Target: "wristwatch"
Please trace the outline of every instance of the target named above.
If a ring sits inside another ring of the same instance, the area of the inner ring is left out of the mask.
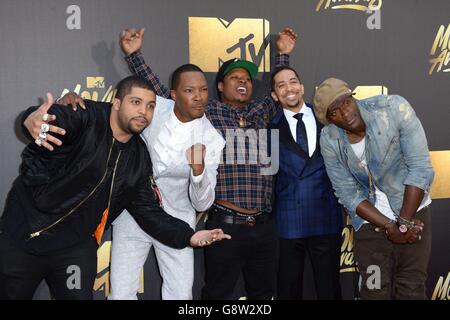
[[[408,227],[404,224],[399,224],[398,228],[401,233],[406,233],[408,231]]]

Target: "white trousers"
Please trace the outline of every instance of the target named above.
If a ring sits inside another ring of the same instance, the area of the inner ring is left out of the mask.
[[[113,228],[113,234],[111,256],[111,268],[110,272],[111,290],[108,300],[137,300],[137,295],[140,285],[140,279],[141,271],[148,256],[150,248],[154,246],[157,261],[163,281],[162,288],[162,300],[192,300],[192,291],[194,275],[194,258],[193,249],[189,247],[182,249],[177,249],[171,248],[154,239],[141,229],[132,216],[126,210],[114,221]]]

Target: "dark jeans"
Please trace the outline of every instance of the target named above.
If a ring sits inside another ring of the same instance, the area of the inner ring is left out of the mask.
[[[354,250],[355,256],[362,279],[360,291],[362,299],[372,299],[379,300],[396,299],[400,300],[407,299],[416,299],[414,300],[426,299],[426,291],[425,284],[427,277],[427,268],[429,260],[431,248],[431,212],[429,207],[425,207],[416,214],[416,218],[424,222],[424,227],[420,240],[412,244],[394,244],[389,240],[384,232],[376,232],[374,226],[365,223],[355,234],[354,243]],[[379,267],[380,272],[378,277],[377,271]]]
[[[253,226],[242,224],[231,224],[215,221],[210,212],[207,224],[207,229],[222,228],[224,232],[231,235],[232,239],[217,242],[212,245],[205,248],[205,264],[206,270],[205,281],[205,285],[202,291],[202,298],[209,300],[217,300],[234,299],[233,294],[236,285],[242,270],[248,300],[262,300],[272,299],[275,292],[276,272],[278,257],[278,243],[275,226],[272,218],[261,224]]]
[[[36,255],[30,254],[14,246],[6,236],[0,233],[0,300],[23,299],[32,299],[34,292],[42,280],[45,279],[50,288],[53,298],[58,299],[67,300],[71,299],[78,300],[89,300],[93,299],[93,287],[97,271],[97,246],[94,238],[90,239],[68,249],[62,253],[50,255]]]
[[[303,296],[303,278],[305,258],[307,253],[311,261],[317,295],[317,299],[324,300],[341,299],[340,272],[340,261],[341,245],[342,239],[341,235],[325,235],[296,239],[280,239],[280,255],[278,275],[278,281],[277,298],[280,300],[300,300]]]

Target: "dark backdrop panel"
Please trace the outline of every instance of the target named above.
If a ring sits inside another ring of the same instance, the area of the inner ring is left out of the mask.
[[[353,10],[315,9],[320,0],[284,0],[269,2],[255,0],[241,1],[231,0],[227,1],[107,0],[79,0],[75,2],[66,0],[0,0],[0,141],[1,151],[0,207],[3,207],[5,198],[13,180],[17,174],[22,150],[25,142],[19,130],[18,115],[25,107],[38,104],[48,90],[58,97],[64,90],[75,90],[79,84],[79,92],[87,96],[97,95],[100,100],[115,83],[129,73],[118,44],[118,35],[126,27],[146,27],[144,51],[147,60],[166,84],[173,68],[190,61],[188,17],[218,17],[231,22],[236,18],[266,19],[269,23],[271,40],[284,26],[290,26],[300,34],[297,47],[291,58],[291,65],[299,70],[306,89],[306,100],[311,101],[314,87],[327,77],[334,76],[347,80],[351,86],[384,85],[390,94],[400,94],[409,100],[421,119],[429,140],[430,150],[450,150],[450,128],[447,124],[450,119],[450,72],[433,72],[430,76],[430,50],[439,27],[450,23],[450,2],[446,0],[396,0],[374,1],[381,4],[381,29],[371,30],[365,25],[370,14]],[[428,286],[430,297],[440,280],[443,284],[437,292],[442,292],[437,297],[445,297],[445,281],[450,272],[449,242],[446,232],[449,224],[450,196],[448,191],[447,198],[433,201],[433,245]],[[146,265],[145,292],[142,296],[148,298],[158,298],[160,282],[154,260],[150,259]],[[65,10],[72,4],[79,6],[81,13],[81,30],[69,30],[65,24],[69,16]],[[196,280],[194,297],[198,297],[202,281],[202,251],[196,251]],[[261,75],[255,84],[257,96],[267,93],[267,75]],[[103,84],[96,88],[88,88],[87,77],[103,77]],[[213,85],[214,73],[208,73],[211,93],[215,92]],[[211,50],[216,50],[222,43],[211,41]],[[46,297],[45,288],[37,296]],[[330,2],[330,6],[345,2]],[[369,1],[358,1],[365,5]],[[448,162],[439,166],[450,166]],[[342,276],[348,279],[349,273]]]

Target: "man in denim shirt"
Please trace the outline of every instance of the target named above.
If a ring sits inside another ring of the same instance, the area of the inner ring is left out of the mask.
[[[346,82],[331,77],[320,84],[315,93],[314,102],[316,116],[325,126],[321,135],[320,144],[327,171],[340,203],[344,205],[351,218],[355,233],[354,253],[362,277],[361,288],[361,299],[426,299],[425,284],[431,244],[431,224],[429,204],[431,203],[429,192],[434,175],[430,160],[426,137],[422,125],[408,102],[400,96],[380,96],[358,101],[353,98],[353,94]]]

